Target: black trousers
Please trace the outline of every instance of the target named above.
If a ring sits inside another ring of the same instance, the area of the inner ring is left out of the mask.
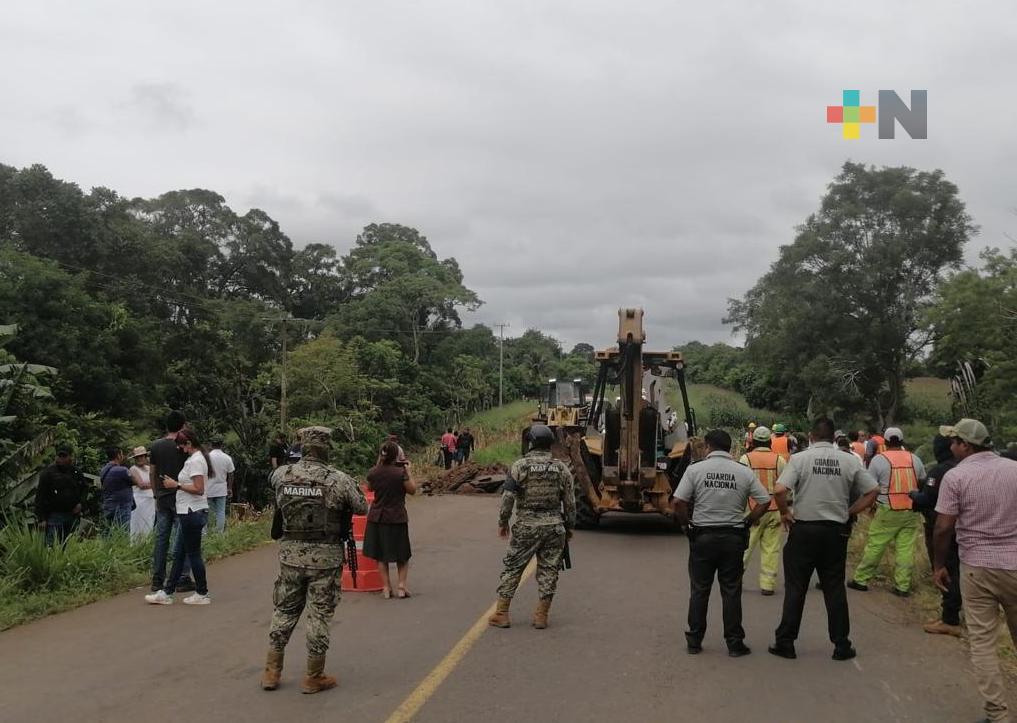
[[[747,532],[741,529],[725,528],[698,528],[690,541],[689,566],[690,588],[687,640],[689,645],[700,646],[706,631],[709,600],[715,575],[719,583],[723,609],[724,637],[729,647],[744,640],[745,634],[742,624],[742,609],[741,602],[743,567],[743,555],[747,545]]]
[[[791,646],[798,637],[807,593],[814,570],[818,575],[827,611],[829,637],[836,647],[850,647],[850,623],[845,581],[847,548],[852,526],[833,522],[799,522],[794,524],[789,534],[783,553],[785,584],[785,594],[782,617],[775,634],[777,644]]]
[[[945,565],[950,577],[950,583],[947,591],[941,592],[941,601],[942,608],[941,619],[945,624],[960,625],[960,613],[962,606],[962,600],[960,586],[960,571],[959,550],[955,537],[951,542]],[[930,560],[934,566],[933,529],[927,522],[924,529],[927,549]]]

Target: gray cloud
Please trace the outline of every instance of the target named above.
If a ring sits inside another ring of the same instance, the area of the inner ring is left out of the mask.
[[[968,251],[971,261],[983,245],[1011,245],[1005,234],[1017,232],[1017,189],[1005,179],[1017,158],[1012,126],[1017,104],[1010,93],[1017,36],[1017,4],[861,1],[842,6],[787,0],[763,4],[721,3],[691,6],[656,0],[633,5],[596,1],[493,3],[303,3],[298,10],[271,2],[180,3],[158,8],[111,0],[45,14],[27,0],[7,9],[0,31],[0,59],[19,71],[1,77],[3,163],[46,163],[58,175],[87,185],[109,185],[132,197],[199,185],[222,192],[238,211],[255,204],[279,220],[296,244],[326,240],[345,252],[366,222],[395,221],[420,228],[440,255],[458,258],[467,282],[487,303],[465,323],[509,321],[515,334],[533,326],[560,336],[567,348],[579,340],[603,347],[613,339],[618,305],[645,305],[650,345],[664,348],[690,339],[731,340],[731,330],[722,324],[727,298],[742,295],[767,268],[817,203],[844,161],[943,169],[956,184],[982,232]],[[825,121],[825,105],[838,103],[843,88],[856,88],[872,103],[879,88],[929,89],[929,141],[879,141],[873,131],[850,143]]]

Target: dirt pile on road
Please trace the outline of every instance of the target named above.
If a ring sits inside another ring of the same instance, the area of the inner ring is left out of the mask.
[[[423,482],[421,489],[426,494],[483,494],[500,492],[508,471],[503,464],[495,464],[483,466],[469,462],[449,470],[439,472]]]

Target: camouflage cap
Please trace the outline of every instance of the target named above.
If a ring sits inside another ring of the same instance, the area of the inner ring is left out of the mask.
[[[332,429],[322,426],[312,426],[298,430],[298,436],[303,445],[321,448],[327,448],[330,442],[332,433]]]

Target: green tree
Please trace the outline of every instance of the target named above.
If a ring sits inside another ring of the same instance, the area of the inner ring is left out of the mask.
[[[819,209],[800,226],[793,244],[781,247],[779,259],[743,298],[730,300],[728,322],[745,334],[749,361],[766,371],[790,412],[833,413],[862,410],[883,425],[897,419],[904,397],[905,369],[929,342],[921,320],[944,273],[960,264],[964,245],[975,230],[954,185],[940,171],[924,172],[905,167],[879,169],[849,162],[829,187]]]

